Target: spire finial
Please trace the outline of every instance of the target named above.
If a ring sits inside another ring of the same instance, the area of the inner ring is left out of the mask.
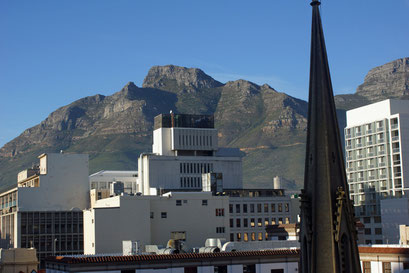
[[[310,4],[311,6],[320,5],[320,1],[318,0],[313,0]]]

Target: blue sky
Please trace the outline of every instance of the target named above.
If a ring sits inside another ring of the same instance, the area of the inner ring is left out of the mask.
[[[276,89],[301,99],[307,99],[308,85],[311,9],[309,1],[293,0],[286,1],[266,0],[251,1],[209,0],[204,1],[164,0],[137,0],[42,1],[0,0],[0,147],[18,135],[24,130],[39,123],[53,111],[82,97],[97,94],[109,95],[121,89],[127,82],[132,81],[140,87],[150,66],[171,64],[189,67],[197,67],[221,82],[243,78],[260,84],[267,83]],[[352,93],[363,80],[369,69],[399,58],[409,56],[409,0],[383,1],[379,0],[341,1],[322,0],[321,10],[335,94]]]

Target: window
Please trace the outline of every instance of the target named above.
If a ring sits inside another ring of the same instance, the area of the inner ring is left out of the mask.
[[[285,212],[289,212],[289,204],[287,203],[285,203],[284,207],[285,205]]]
[[[258,234],[258,240],[261,241],[263,240],[263,234],[264,233],[260,232]]]
[[[371,233],[371,228],[365,228],[365,233],[366,235],[370,235]]]
[[[381,235],[382,233],[382,228],[375,228],[375,234],[377,235]]]
[[[243,227],[248,227],[248,219],[246,218],[244,219],[243,220]]]
[[[233,227],[234,223],[234,220],[232,219],[230,219],[230,227]]]
[[[262,212],[262,204],[257,204],[257,212],[260,213]]]
[[[251,223],[251,227],[255,227],[255,218],[251,218],[250,223]]]
[[[375,216],[374,218],[374,222],[377,223],[381,223],[381,217],[379,216]]]
[[[262,218],[258,218],[258,227],[262,227]]]
[[[176,200],[176,206],[181,206],[182,204],[182,200]]]
[[[271,204],[271,212],[275,212],[275,204]]]
[[[248,240],[248,233],[244,233],[243,236],[243,241],[247,242]]]
[[[382,265],[382,273],[389,273],[393,272],[391,270],[391,263],[389,262],[383,262]]]
[[[285,224],[289,224],[290,222],[290,218],[289,217],[285,217]]]
[[[269,225],[269,218],[265,218],[264,226],[265,226]]]
[[[229,204],[229,213],[233,213],[233,204]]]
[[[216,209],[216,216],[224,216],[224,209],[223,208],[220,208]]]
[[[161,212],[161,218],[167,218],[167,212]]]
[[[236,227],[241,227],[241,219],[236,219]]]
[[[232,233],[230,233],[230,241],[233,242],[234,240],[234,234]]]
[[[282,212],[282,203],[279,203],[278,206],[278,212]]]
[[[236,239],[238,242],[241,241],[241,233],[236,233]]]
[[[251,235],[251,240],[254,241],[255,241],[255,232],[252,232]]]
[[[225,233],[225,227],[216,227],[216,233]]]
[[[150,218],[153,219],[154,219],[154,212],[150,212]]]
[[[247,213],[247,204],[243,204],[243,213]]]
[[[362,263],[363,267],[363,272],[361,273],[371,273],[371,262],[369,261],[363,261]]]
[[[240,213],[240,204],[236,204],[236,213]]]
[[[364,221],[362,222],[366,223],[370,223],[371,221],[370,217],[364,217],[363,219]]]
[[[264,206],[264,212],[267,213],[268,213],[268,209],[269,207],[267,203],[265,203]]]
[[[208,204],[208,200],[202,200],[202,206],[207,206]]]
[[[250,204],[250,213],[254,213],[255,211],[255,209],[254,204]]]

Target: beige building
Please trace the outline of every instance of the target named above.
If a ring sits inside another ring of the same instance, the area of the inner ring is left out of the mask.
[[[209,192],[170,192],[160,196],[119,196],[98,200],[92,209],[84,211],[84,254],[122,253],[122,241],[138,241],[141,246],[150,245],[160,245],[165,246],[170,239],[181,239],[187,247],[201,247],[207,238],[226,238],[229,233],[229,220],[228,216],[229,202],[227,196],[214,196]]]
[[[14,248],[12,249],[0,249],[0,273],[18,273],[16,272],[30,273],[37,270],[39,264],[36,253],[36,250],[32,248]]]
[[[23,171],[18,174],[17,186],[7,191],[0,193],[0,202],[1,206],[0,217],[1,247],[6,248],[28,248],[32,247],[36,249],[40,262],[50,255],[79,254],[83,253],[83,221],[82,210],[89,207],[88,155],[76,154],[61,154],[48,153],[39,156],[39,166]]]

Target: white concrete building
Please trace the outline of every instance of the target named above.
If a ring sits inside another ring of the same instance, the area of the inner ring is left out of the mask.
[[[48,153],[39,156],[39,166],[19,173],[17,187],[4,192],[0,193],[0,202],[2,210],[0,212],[0,223],[1,243],[3,248],[36,248],[40,261],[47,256],[54,254],[83,254],[83,221],[82,210],[89,208],[88,155],[78,154],[58,154]]]
[[[214,127],[214,121],[213,116],[201,115],[167,114],[163,114],[155,117],[154,124],[152,153],[147,153],[141,154],[138,163],[138,187],[137,191],[145,195],[151,194],[152,190],[157,191],[162,190],[166,191],[177,190],[193,190],[200,191],[202,188],[202,174],[207,173],[222,173],[224,188],[231,189],[242,188],[242,162],[238,152],[231,149],[218,149],[217,138],[217,131]]]
[[[102,170],[89,176],[90,186],[90,190],[94,189],[99,190],[109,190],[113,182],[120,182],[124,184],[124,192],[128,194],[137,194],[137,183],[138,171],[130,171],[108,170]]]
[[[209,192],[191,192],[187,193],[175,192],[170,192],[160,196],[119,196],[98,200],[92,209],[84,211],[84,254],[117,253],[122,253],[122,242],[127,240],[138,241],[140,245],[161,245],[165,246],[170,239],[181,239],[188,247],[202,246],[207,238],[226,238],[229,233],[229,220],[228,213],[229,203],[227,196],[214,196]]]
[[[409,101],[401,100],[387,100],[347,111],[347,126],[345,130],[346,164],[346,168],[351,198],[354,202],[356,214],[365,226],[365,240],[366,244],[375,243],[383,243],[382,223],[380,207],[380,200],[389,196],[399,197],[408,193],[409,187],[409,181],[405,181],[409,178]]]

